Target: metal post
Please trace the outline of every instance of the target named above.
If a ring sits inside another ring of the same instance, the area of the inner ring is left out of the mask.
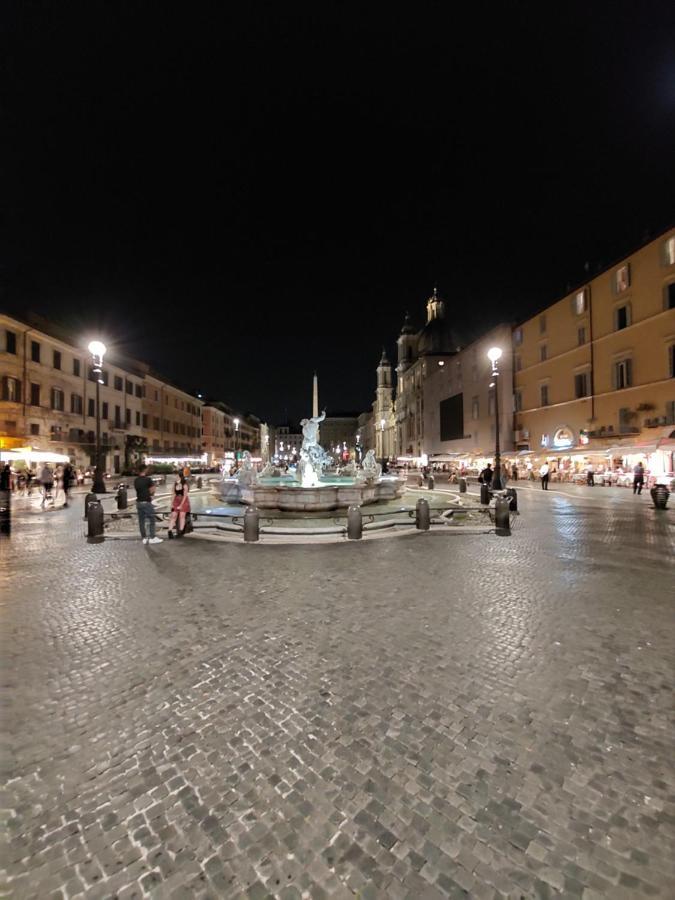
[[[85,495],[84,502],[84,519],[87,519],[89,505],[93,502],[97,502],[97,495],[92,492]]]
[[[104,516],[102,504],[99,500],[89,502],[87,513],[87,520],[88,526],[87,537],[88,543],[99,543],[104,541]]]
[[[510,502],[510,512],[517,512],[518,508],[517,491],[513,488],[506,488],[506,495]]]
[[[484,505],[489,505],[490,497],[490,492],[488,487],[485,483],[481,483],[480,488],[480,503]]]
[[[495,468],[492,483],[493,490],[500,490],[503,488],[501,474],[500,445],[499,395],[499,372],[496,360],[493,364],[493,373],[495,385],[495,426],[496,430],[495,435]]]
[[[0,536],[5,536],[9,537],[11,533],[11,490],[0,491]]]
[[[429,490],[433,490],[435,485],[435,483],[434,476],[430,474],[428,477],[427,485]]]
[[[97,494],[106,492],[101,467],[100,419],[100,379],[102,371],[98,366],[94,366],[94,373],[96,377],[96,448],[95,452],[96,458],[96,463],[94,473],[92,491]]]
[[[495,526],[497,534],[505,536],[510,535],[510,513],[508,500],[504,497],[497,497],[495,504]]]
[[[347,536],[349,540],[360,540],[362,537],[363,525],[361,508],[358,506],[351,506],[348,508],[347,521]]]
[[[467,485],[466,478],[462,477],[460,477],[458,481],[459,489],[459,493],[466,493],[467,491]]]
[[[428,501],[421,497],[416,504],[416,528],[419,530],[423,530],[428,531],[430,528],[430,513]]]
[[[244,515],[244,542],[255,542],[259,540],[259,512],[253,505],[246,508]]]
[[[200,490],[202,489],[203,482],[201,477],[200,475],[197,479],[197,489]]]
[[[423,487],[424,483],[424,477],[421,473],[418,477],[418,485],[420,488]]]
[[[128,509],[127,489],[124,484],[120,484],[118,488],[117,499],[117,506],[118,510]]]

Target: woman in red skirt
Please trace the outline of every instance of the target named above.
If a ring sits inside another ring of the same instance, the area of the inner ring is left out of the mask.
[[[169,538],[173,538],[173,530],[178,522],[178,527],[176,533],[177,538],[181,536],[185,528],[186,517],[190,513],[189,490],[187,479],[179,472],[174,483],[174,491],[171,510],[171,514],[169,522]]]

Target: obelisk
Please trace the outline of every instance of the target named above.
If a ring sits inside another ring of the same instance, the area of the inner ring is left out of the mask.
[[[313,378],[313,390],[312,413],[312,417],[318,417],[319,413],[318,394],[318,377],[315,371],[314,373]]]

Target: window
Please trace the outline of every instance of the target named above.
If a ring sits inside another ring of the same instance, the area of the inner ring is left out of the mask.
[[[50,428],[50,440],[55,441],[60,441],[62,438],[62,431],[61,426],[57,425],[51,425]]]
[[[577,331],[578,341],[579,346],[585,344],[586,340],[586,333],[585,326],[580,326]]]
[[[8,376],[4,376],[2,380],[2,400],[9,402],[19,403],[21,400],[21,383],[18,379]]]
[[[479,397],[472,397],[472,420],[479,420]]]
[[[31,341],[31,359],[33,362],[40,363],[40,350],[41,346],[39,342],[35,341]]]
[[[100,377],[100,381],[103,385],[107,386],[109,382],[109,374],[108,370],[103,369],[101,372]]]
[[[130,380],[126,380],[125,385],[126,393],[129,395],[133,395],[133,384]]]
[[[53,354],[53,368],[60,370],[61,368],[62,356],[60,351],[54,349]]]
[[[33,436],[38,436],[40,433],[40,428],[39,424],[35,423],[31,423],[30,426],[30,434]]]
[[[516,328],[513,333],[513,340],[515,345],[518,346],[522,344],[523,340],[523,332],[522,328]]]
[[[540,396],[541,406],[545,406],[549,405],[549,390],[548,385],[540,385]]]
[[[71,396],[71,413],[76,414],[81,414],[83,407],[82,398],[80,395],[73,393]]]
[[[178,399],[176,398],[175,397],[174,402],[175,409],[178,409]]]
[[[143,389],[141,385],[136,383],[135,388],[135,396],[138,398],[142,398],[143,394]]]
[[[88,416],[91,417],[95,417],[95,401],[93,398],[89,398],[88,401]]]
[[[12,331],[6,329],[6,343],[5,348],[7,353],[16,354],[16,334]]]
[[[615,330],[621,330],[626,328],[631,324],[630,309],[630,305],[626,304],[615,309]]]
[[[583,288],[575,293],[573,300],[573,309],[576,315],[580,315],[586,312],[588,304],[588,288]]]
[[[541,315],[539,319],[539,330],[540,334],[546,333],[547,324],[546,319],[546,315]]]
[[[540,347],[540,361],[542,362],[547,360],[547,345],[543,343]]]
[[[675,236],[671,236],[664,242],[663,249],[664,252],[663,257],[665,265],[675,265]]]
[[[161,426],[160,425],[160,421],[159,417],[153,417],[153,429],[156,430],[160,430]]]
[[[618,390],[632,386],[632,359],[624,359],[614,364],[614,388]]]
[[[141,424],[141,413],[138,411],[136,411],[135,416],[135,422],[136,426],[140,426]]]
[[[115,427],[120,428],[122,423],[121,420],[121,408],[119,405],[115,405],[115,412],[114,421]]]
[[[614,276],[614,290],[615,294],[619,294],[627,290],[630,285],[630,265],[627,263],[615,271]]]
[[[131,409],[127,408],[125,412],[125,415],[126,425],[130,425],[131,423],[131,413],[132,413]]]
[[[664,309],[669,310],[675,309],[675,282],[671,282],[665,286],[664,291]]]
[[[155,402],[158,402],[159,397],[158,392],[156,389],[154,392],[154,398]]]
[[[523,407],[522,402],[522,392],[517,390],[514,394],[514,412],[521,412]]]
[[[123,389],[123,379],[119,376],[114,376],[114,389],[120,391],[124,390]]]
[[[40,385],[35,383],[31,383],[30,388],[30,405],[38,407],[40,406]]]
[[[575,394],[575,398],[579,399],[589,395],[589,373],[585,372],[574,375]]]
[[[669,377],[675,378],[675,345],[671,345],[669,348]]]
[[[79,359],[73,357],[73,376],[79,377],[81,373],[81,364]]]
[[[55,388],[51,389],[51,409],[59,411],[64,411],[64,394],[62,390]]]
[[[101,414],[102,418],[106,419],[108,418],[109,410],[109,406],[108,402],[103,402],[101,405]]]

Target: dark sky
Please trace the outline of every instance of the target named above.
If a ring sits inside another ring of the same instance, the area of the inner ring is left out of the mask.
[[[554,299],[583,276],[583,264],[604,265],[672,222],[675,206],[675,6],[664,2],[471,4],[471,13],[452,3],[377,4],[359,3],[256,3],[22,2],[1,5],[5,94],[3,119],[5,236],[0,251],[3,307],[41,312],[88,336],[97,327],[108,342],[152,363],[186,387],[203,391],[274,421],[308,412],[313,368],[319,371],[322,402],[329,410],[366,408],[372,400],[375,369],[383,342],[392,354],[405,310],[420,318],[435,281],[463,340],[498,321],[514,319]]]

